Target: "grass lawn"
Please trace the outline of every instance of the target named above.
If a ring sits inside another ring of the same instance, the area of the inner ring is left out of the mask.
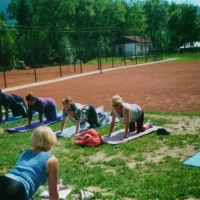
[[[82,147],[74,145],[72,139],[58,138],[58,142],[51,151],[59,160],[60,169],[58,177],[63,179],[63,183],[72,188],[72,192],[67,199],[73,199],[78,196],[79,189],[88,190],[94,193],[94,199],[139,199],[143,200],[148,199],[170,199],[199,199],[200,195],[199,180],[200,168],[191,167],[183,165],[183,161],[199,151],[200,141],[200,114],[193,114],[187,113],[183,114],[177,113],[147,112],[145,116],[145,121],[151,119],[154,124],[165,127],[171,134],[167,136],[165,135],[159,135],[155,132],[145,136],[120,145],[112,145],[106,144],[96,147]],[[8,172],[14,165],[20,153],[29,148],[29,145],[31,132],[9,134],[2,131],[6,128],[26,124],[26,120],[23,119],[12,123],[3,124],[0,136],[0,175]],[[108,133],[109,126],[97,130],[100,134],[104,135]],[[60,129],[60,122],[50,125],[54,131]],[[123,124],[117,123],[114,130],[123,129]],[[38,196],[44,188],[42,186],[33,199],[40,199]],[[69,126],[73,125],[70,122]]]

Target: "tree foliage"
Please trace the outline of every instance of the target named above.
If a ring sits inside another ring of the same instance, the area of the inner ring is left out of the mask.
[[[130,35],[140,36],[152,41],[152,51],[160,53],[164,50],[173,50],[179,48],[182,44],[192,43],[200,39],[200,14],[197,6],[189,4],[177,4],[173,2],[170,4],[165,0],[146,0],[142,1],[128,0],[102,0],[100,1],[92,0],[11,0],[8,9],[9,18],[17,20],[15,26],[7,30],[7,26],[3,21],[3,15],[1,15],[1,51],[5,58],[4,65],[8,66],[13,65],[20,60],[24,60],[30,65],[36,66],[41,64],[64,63],[70,63],[77,59],[86,62],[98,56],[100,47],[102,55],[113,55],[113,45],[115,40],[121,36]],[[6,58],[10,55],[10,59]]]
[[[192,43],[198,41],[199,37],[200,26],[199,19],[198,7],[196,6],[184,4],[177,5],[173,2],[169,8],[168,27],[169,42],[170,41],[169,45],[173,47],[173,48],[177,48],[188,43]]]

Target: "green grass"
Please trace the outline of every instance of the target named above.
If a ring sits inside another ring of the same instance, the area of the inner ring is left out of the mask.
[[[92,190],[96,199],[110,199],[114,200],[123,199],[133,199],[144,200],[155,199],[159,200],[186,199],[191,198],[196,199],[200,198],[199,178],[200,172],[200,168],[184,166],[182,162],[199,150],[200,144],[200,125],[198,125],[197,134],[193,134],[189,133],[182,128],[182,133],[178,135],[175,129],[172,134],[167,136],[162,135],[160,136],[155,132],[145,136],[120,145],[112,145],[104,144],[97,147],[82,147],[74,145],[71,139],[59,138],[57,143],[51,151],[59,160],[60,169],[58,177],[63,179],[63,183],[74,189],[67,199],[74,199],[74,196],[78,194],[79,189]],[[29,148],[31,131],[30,132],[9,134],[6,132],[0,134],[0,175],[8,172],[14,165],[19,155],[25,150]],[[168,125],[172,127],[178,123],[172,117],[178,117],[199,118],[200,114],[184,113],[177,113],[155,112],[149,111],[144,115],[149,118],[157,125],[165,127]],[[2,128],[6,128],[25,124],[27,120],[22,120],[2,125]],[[108,134],[109,126],[100,128],[97,131],[102,135]],[[54,131],[60,129],[60,122],[50,125]],[[116,123],[115,130],[123,128],[124,124]],[[41,188],[35,195],[34,200],[40,199],[38,195],[42,192]],[[187,152],[189,146],[192,152]],[[178,149],[180,153],[173,153]],[[72,122],[67,124],[71,126]]]
[[[178,54],[165,55],[164,53],[163,58],[164,59],[175,58],[179,58],[179,59],[171,61],[172,62],[193,62],[200,61],[200,52],[198,53],[183,53],[182,55]]]
[[[196,52],[198,53],[183,53],[182,55],[178,53],[176,54],[164,54],[162,55],[162,59],[164,60],[172,58],[179,58],[170,62],[189,62],[200,61],[200,53]],[[120,62],[125,64],[124,57],[115,57],[114,56],[113,61],[111,57],[107,57],[109,58],[101,58],[101,60],[102,64],[107,63],[112,63],[112,61],[115,63]],[[153,59],[160,60],[161,60],[161,56],[159,54],[158,57],[154,58],[154,56],[150,55],[145,62],[145,58],[142,56],[138,56],[137,58],[137,62],[138,64],[148,62],[152,62],[156,61]],[[96,64],[98,63],[98,59],[94,59],[87,63],[90,64]],[[129,61],[130,56],[127,56],[126,61],[128,66],[130,59]],[[131,61],[134,63],[136,63],[136,61],[134,60]]]

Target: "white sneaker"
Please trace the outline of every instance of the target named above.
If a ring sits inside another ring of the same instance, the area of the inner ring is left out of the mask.
[[[101,109],[103,113],[104,111],[104,106],[101,106]]]
[[[80,195],[79,200],[84,200],[85,196],[83,190],[80,189],[79,191]]]
[[[88,191],[79,190],[80,195],[79,199],[81,200],[90,199],[94,197],[94,194]]]
[[[153,126],[153,122],[152,124],[151,120],[148,120],[147,124],[148,123],[149,124],[149,128],[152,128]]]
[[[90,199],[94,197],[94,194],[88,191],[83,192],[85,193],[85,199]]]

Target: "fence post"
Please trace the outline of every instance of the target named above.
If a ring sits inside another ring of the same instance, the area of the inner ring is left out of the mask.
[[[2,62],[1,63],[3,71],[4,82],[4,86],[6,89],[7,86],[6,81],[5,68],[3,59],[4,55],[3,57],[3,51],[2,38],[0,33],[0,38],[1,36],[0,40],[0,44],[1,54],[1,60]]]
[[[112,68],[114,68],[114,59],[115,51],[115,47],[113,45],[112,52]]]
[[[126,60],[126,52],[124,52],[124,56],[125,66],[127,65]]]
[[[101,42],[98,42],[97,46],[98,44],[98,63],[99,67],[97,68],[101,71],[99,72],[102,73],[102,69],[101,56]]]

